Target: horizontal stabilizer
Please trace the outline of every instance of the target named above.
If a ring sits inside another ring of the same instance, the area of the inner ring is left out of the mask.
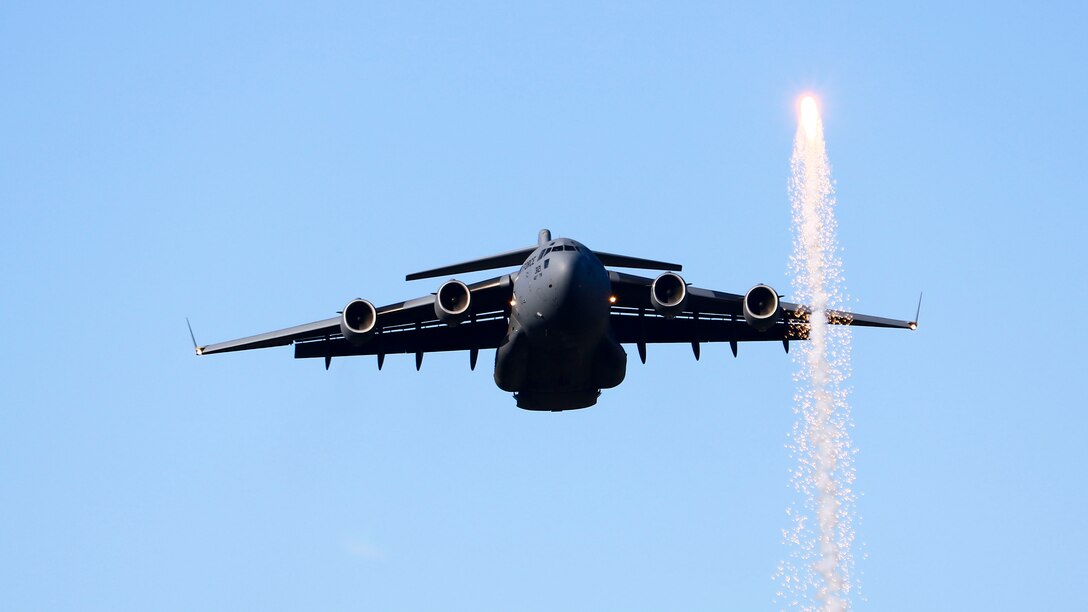
[[[614,254],[594,251],[595,254],[604,266],[644,269],[678,271],[682,271],[682,266],[678,264]]]
[[[501,268],[520,267],[531,254],[535,251],[537,247],[529,247],[514,251],[424,271],[407,275],[405,280],[409,281],[465,273]]]

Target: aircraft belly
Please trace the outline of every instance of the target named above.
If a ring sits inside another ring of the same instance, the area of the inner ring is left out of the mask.
[[[555,343],[537,343],[529,356],[527,377],[523,389],[570,389],[592,386],[590,375],[592,371],[591,354],[575,345],[560,341]]]
[[[519,373],[516,379],[516,388],[511,386],[515,379],[508,375],[499,387],[515,393],[519,407],[531,410],[559,411],[587,407],[595,404],[601,389],[615,387],[623,381],[626,371],[626,354],[622,347],[609,336],[599,337],[589,348],[566,342],[556,335],[545,339],[524,343],[524,352],[516,355],[511,351],[508,361],[496,364],[496,382],[500,380],[500,367],[506,372],[512,371],[515,363]]]

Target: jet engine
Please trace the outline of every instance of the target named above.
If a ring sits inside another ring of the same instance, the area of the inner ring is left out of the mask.
[[[438,319],[449,326],[456,326],[468,316],[471,302],[471,292],[465,284],[456,280],[450,280],[442,285],[435,295],[434,310]]]
[[[653,307],[657,312],[669,318],[678,314],[683,310],[687,297],[686,283],[681,276],[672,272],[665,272],[658,276],[651,285],[650,300]]]
[[[780,316],[781,311],[777,292],[767,285],[759,284],[750,289],[743,298],[743,315],[748,324],[759,331],[766,331],[776,323]]]
[[[341,335],[354,345],[359,346],[364,344],[373,336],[376,327],[377,315],[375,307],[369,301],[357,298],[346,305],[341,313],[340,325]]]

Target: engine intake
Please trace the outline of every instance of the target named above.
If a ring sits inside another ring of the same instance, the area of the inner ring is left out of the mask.
[[[670,318],[680,313],[683,309],[688,295],[684,279],[676,273],[666,272],[657,277],[651,285],[650,298],[651,304],[656,311],[666,317]]]
[[[743,315],[747,323],[758,331],[765,331],[771,328],[779,319],[781,311],[777,292],[767,285],[759,284],[750,289],[743,298]]]
[[[456,326],[468,316],[471,303],[471,292],[465,284],[456,280],[450,280],[442,285],[435,295],[434,310],[438,319],[449,326]]]
[[[357,298],[348,303],[344,308],[341,315],[340,326],[341,334],[352,344],[358,346],[365,344],[373,335],[376,327],[377,315],[375,307],[369,301]]]

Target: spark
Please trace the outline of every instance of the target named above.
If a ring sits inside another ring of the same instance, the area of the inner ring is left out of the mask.
[[[792,481],[802,500],[787,511],[792,526],[782,534],[792,557],[779,565],[780,600],[788,606],[805,610],[837,611],[850,609],[850,595],[854,585],[851,547],[854,537],[853,449],[847,429],[851,426],[845,381],[849,374],[850,335],[848,326],[828,325],[827,312],[838,308],[844,300],[842,274],[835,235],[834,192],[818,106],[813,95],[801,97],[798,107],[798,125],[791,162],[790,198],[793,211],[794,251],[790,266],[798,299],[809,306],[808,326],[801,332],[808,340],[796,354],[798,390],[794,400],[796,414],[791,451],[798,464],[792,471]]]

